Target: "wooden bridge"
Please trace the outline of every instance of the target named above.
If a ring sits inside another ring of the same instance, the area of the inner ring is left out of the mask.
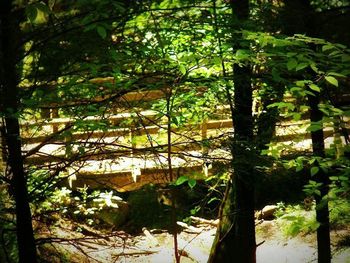
[[[120,106],[118,114],[113,110],[99,116],[77,117],[59,117],[59,104],[44,112],[45,118],[22,122],[23,151],[25,158],[26,164],[49,170],[63,177],[69,178],[69,184],[74,187],[79,187],[86,185],[93,187],[109,187],[121,191],[127,191],[135,189],[149,183],[162,183],[169,182],[168,156],[168,146],[167,137],[168,129],[166,116],[158,111],[139,108],[134,108],[128,111]],[[212,114],[198,123],[192,122],[177,126],[171,125],[171,161],[175,178],[181,175],[186,175],[197,178],[203,178],[212,172],[205,163],[212,162],[228,163],[231,157],[229,152],[221,147],[222,142],[234,133],[229,106],[218,106]],[[281,144],[303,150],[310,149],[311,141],[307,129],[309,122],[305,119],[296,122],[290,120],[277,124],[275,140]],[[140,101],[153,101],[164,99],[165,95],[161,90],[129,92],[118,98],[119,102],[130,104]],[[334,135],[339,136],[332,127],[325,127],[326,145],[333,143]],[[349,129],[349,118],[345,118],[345,122]]]

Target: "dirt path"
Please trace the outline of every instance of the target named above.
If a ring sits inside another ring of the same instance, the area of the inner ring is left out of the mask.
[[[304,236],[299,236],[292,238],[288,238],[283,236],[275,221],[266,221],[257,227],[257,243],[265,241],[257,249],[257,263],[296,263],[317,262],[317,255],[316,236],[315,234],[311,234]],[[350,263],[350,248],[339,249],[339,246],[335,247],[332,247],[333,255],[332,263]],[[348,230],[341,231],[332,231],[331,236],[332,244],[337,244],[342,237],[349,234]]]
[[[296,263],[313,262],[317,262],[317,252],[316,247],[308,243],[293,239],[286,241],[282,241],[270,240],[266,242],[260,247],[257,250],[257,263]],[[350,248],[335,252],[333,255],[332,263],[350,263]]]
[[[105,238],[98,238],[84,241],[60,243],[55,246],[67,256],[67,262],[92,263],[109,263],[113,262],[138,263],[174,263],[173,236],[166,231],[160,230],[147,230],[143,233],[135,236],[129,235],[122,231],[116,232]],[[317,262],[317,252],[316,248],[315,235],[300,236],[288,239],[281,234],[275,221],[267,221],[257,226],[257,243],[263,242],[257,249],[257,263],[296,263]],[[205,225],[201,224],[194,229],[185,229],[178,234],[179,249],[183,251],[181,258],[181,263],[187,263],[194,262],[203,263],[207,262],[210,250],[215,234],[216,228],[211,225]],[[333,247],[333,259],[332,263],[350,263],[350,247],[342,249]],[[332,241],[335,245],[341,238],[350,234],[348,230],[341,230],[343,231],[332,232]],[[72,232],[60,230],[59,236],[68,236],[72,237]],[[49,263],[60,262],[58,258],[57,259],[51,258]],[[79,238],[76,234],[74,238]]]

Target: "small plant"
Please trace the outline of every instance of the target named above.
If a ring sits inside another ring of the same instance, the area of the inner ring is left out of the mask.
[[[51,196],[39,205],[36,211],[39,213],[44,213],[48,212],[59,211],[63,213],[66,213],[69,205],[70,205],[71,201],[71,193],[73,192],[65,187],[61,188],[61,189],[57,188],[52,192]]]
[[[316,210],[316,205],[314,200],[310,198],[305,198],[303,205],[287,205],[283,202],[277,203],[278,208],[274,215],[277,217],[277,222],[285,236],[295,236],[301,233],[306,234],[316,231],[319,225],[320,224],[316,221],[315,208]],[[330,219],[331,227],[341,227],[346,226],[350,224],[350,205],[349,200],[340,198],[335,198],[329,201]],[[304,203],[307,202],[307,205]]]
[[[77,209],[72,213],[76,215],[81,215],[85,216],[89,215],[93,215],[94,213],[98,208],[96,207],[90,206],[90,203],[97,194],[96,192],[92,192],[91,195],[88,190],[88,187],[84,187],[82,188],[78,188],[78,196],[75,196],[74,198]]]
[[[79,196],[74,197],[75,203],[78,209],[77,209],[72,213],[80,219],[85,221],[87,224],[92,225],[96,222],[93,218],[108,224],[113,225],[120,221],[118,213],[115,209],[119,209],[119,204],[117,203],[122,201],[122,198],[115,195],[113,191],[105,192],[95,191],[91,191],[86,187],[82,188],[79,188]]]
[[[277,208],[274,214],[277,217],[281,217],[285,214],[286,206],[284,202],[279,202],[275,205],[277,205]]]
[[[14,216],[14,210],[10,209],[13,207],[13,201],[7,191],[8,185],[0,184],[0,237],[1,235],[0,244],[0,262],[18,262],[18,257],[15,227]]]
[[[300,205],[286,205],[283,203],[279,203],[277,211],[275,214],[277,218],[278,225],[280,226],[282,231],[284,235],[289,236],[295,236],[301,233],[306,234],[314,231],[318,228],[319,224],[316,220],[316,216],[314,212],[307,211]]]
[[[78,188],[75,192],[65,187],[61,188],[56,188],[52,193],[50,197],[48,198],[38,206],[36,212],[45,215],[49,215],[54,212],[59,212],[65,215],[69,218],[73,218],[85,221],[87,224],[91,225],[95,223],[92,217],[99,216],[95,213],[102,213],[102,210],[111,208],[112,209],[118,209],[119,207],[118,202],[122,202],[122,198],[116,196],[114,192],[112,191],[101,192],[96,190],[92,192],[88,187]],[[109,213],[115,213],[115,211],[111,212]]]
[[[112,190],[109,192],[99,193],[98,197],[92,200],[97,203],[98,203],[98,207],[101,209],[105,207],[110,207],[117,208],[119,207],[117,201],[122,201],[122,198],[119,197],[114,195]]]
[[[195,179],[190,178],[186,176],[181,176],[176,180],[175,185],[178,186],[184,184],[186,181],[188,185],[191,189],[193,189],[193,186],[194,188],[197,182]]]
[[[310,180],[309,179],[309,183],[306,185],[304,187],[303,191],[309,196],[317,195],[319,196],[321,195],[320,188],[322,185],[322,183],[317,183],[316,181]]]
[[[350,204],[349,200],[339,198],[334,200],[330,201],[329,205],[330,209],[330,220],[331,224],[333,227],[342,226],[346,226],[350,224]]]

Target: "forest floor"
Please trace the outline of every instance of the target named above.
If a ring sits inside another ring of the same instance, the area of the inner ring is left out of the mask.
[[[129,234],[123,231],[116,231],[102,232],[82,225],[78,232],[74,229],[69,227],[65,228],[57,227],[53,234],[70,240],[57,239],[50,245],[41,250],[42,256],[50,263],[58,262],[101,263],[121,262],[142,263],[166,263],[174,262],[174,242],[173,235],[167,231],[157,229],[149,230],[145,229],[139,234]],[[315,234],[299,235],[292,238],[285,237],[280,230],[275,220],[270,221],[264,221],[257,224],[256,233],[257,244],[261,243],[257,249],[257,263],[296,263],[317,262],[316,238]],[[193,227],[182,228],[177,237],[179,248],[182,252],[181,259],[182,263],[196,262],[201,263],[207,262],[211,246],[217,229],[214,224],[202,222]],[[333,263],[350,263],[350,227],[331,231]],[[54,256],[58,250],[62,256]]]

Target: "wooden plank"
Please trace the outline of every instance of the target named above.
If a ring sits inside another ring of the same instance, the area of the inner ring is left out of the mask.
[[[160,114],[159,112],[152,110],[145,110],[138,112],[124,112],[105,116],[105,118],[101,118],[100,116],[89,116],[80,120],[85,121],[100,121],[107,120],[112,123],[116,124],[123,120],[132,118],[133,119],[143,119],[141,120],[153,119]],[[72,118],[66,117],[58,118],[56,113],[55,118],[38,121],[39,120],[31,121],[23,121],[21,124],[22,127],[35,126],[35,127],[40,126],[54,126],[70,124],[78,120]],[[228,106],[219,106],[215,114],[221,114],[226,111]]]
[[[151,168],[141,169],[141,175],[137,177],[137,181],[134,182],[131,171],[125,172],[126,171],[105,174],[87,173],[77,173],[77,179],[73,181],[73,188],[78,187],[83,187],[85,184],[92,188],[97,188],[108,187],[116,190],[120,192],[132,191],[139,189],[143,186],[150,183],[155,184],[162,184],[171,182],[167,176],[169,169]],[[182,167],[178,168],[174,166],[173,171],[176,176],[173,180],[176,180],[178,176],[185,175],[196,178],[202,174],[204,180],[205,178],[202,169],[202,165],[194,165],[196,166]]]
[[[226,119],[228,120],[216,120],[208,121],[207,124],[207,129],[214,129],[229,128],[233,128],[233,123],[231,119]]]
[[[79,159],[84,160],[100,160],[112,158],[116,159],[121,157],[130,156],[132,150],[123,148],[125,149],[120,148],[120,149],[113,150],[99,151],[98,154],[83,156]],[[34,155],[29,158],[25,160],[27,164],[35,164],[37,165],[47,163],[52,163],[59,162],[65,159],[65,155],[47,156]],[[200,141],[190,142],[177,144],[172,146],[172,153],[179,153],[187,151],[198,151],[203,150],[202,146]],[[297,140],[301,138],[305,140],[310,138],[310,132],[301,132],[303,133],[295,134],[279,135],[275,137],[273,141],[278,142],[283,142]],[[134,157],[140,156],[146,153],[153,153],[159,151],[165,154],[167,145],[165,144],[159,146],[154,149],[150,147],[144,148],[132,148]],[[334,132],[332,128],[325,128],[324,133],[325,137],[330,137],[334,135]]]
[[[94,154],[83,155],[75,157],[77,160],[84,161],[88,161],[110,159],[112,158],[115,159],[123,157],[131,157],[131,149],[121,149],[109,150],[100,150],[98,153]],[[46,155],[40,154],[38,155],[33,155],[25,159],[25,164],[38,165],[52,163],[52,164],[60,162],[68,159],[64,154],[50,155]],[[150,147],[148,148],[133,148],[133,157],[138,158],[136,157],[142,156],[148,153],[150,154],[159,153],[166,153],[166,149],[167,145],[165,144],[154,149]],[[201,146],[199,142],[197,143],[185,143],[178,145],[172,146],[172,154],[180,153],[186,151],[197,151],[201,150]]]
[[[157,90],[153,90],[149,91],[135,92],[130,92],[124,95],[118,100],[123,101],[133,102],[142,100],[143,101],[147,101],[154,100],[158,99],[165,98],[165,95],[163,91]]]
[[[77,141],[75,140],[88,139],[107,137],[114,137],[125,136],[130,134],[130,128],[120,128],[116,129],[107,131],[95,131],[90,133],[86,132],[79,133],[79,132],[72,134],[72,140]],[[151,126],[141,127],[137,127],[133,129],[134,136],[137,135],[158,134],[162,130],[166,131],[167,127],[166,125],[161,125],[157,126],[153,125]],[[232,120],[219,120],[215,121],[211,121],[207,122],[207,129],[213,129],[228,128],[232,127]],[[22,140],[24,144],[30,144],[39,143],[45,140],[48,136],[39,136],[30,138],[26,137],[23,137]],[[180,128],[174,128],[173,131],[178,132],[182,131],[186,129],[189,129],[200,132],[200,124],[196,125],[186,125]],[[55,142],[62,141],[62,139],[58,137],[53,141]]]
[[[91,133],[75,133],[71,138],[72,141],[86,140],[90,139],[103,138],[113,137],[117,138],[123,136],[129,136],[130,132],[130,128],[122,128],[106,131],[95,131]],[[153,125],[154,126],[138,127],[133,130],[133,136],[152,135],[160,133],[162,131],[166,131],[166,125],[157,126]],[[232,128],[232,120],[216,120],[214,121],[208,121],[206,124],[207,133],[209,129],[210,130],[216,130],[221,129]],[[277,141],[287,141],[291,139],[296,136],[305,136],[309,133],[305,132],[298,133],[294,131],[292,132],[294,133],[288,134],[277,135],[276,138]],[[174,132],[181,132],[184,130],[190,130],[190,129],[194,132],[198,132],[198,136],[203,131],[200,125],[185,125],[185,127],[176,129],[174,127]],[[24,144],[32,144],[39,143],[45,140],[48,136],[37,136],[39,137],[27,138],[23,138],[22,140]],[[278,129],[281,130],[285,127],[289,127],[295,125],[294,123],[290,123],[285,126],[283,124],[278,126]],[[63,138],[58,137],[50,142],[62,142]],[[304,124],[306,122],[300,121],[296,125],[296,126]],[[349,117],[344,118],[345,122],[349,122]]]
[[[139,100],[145,101],[158,100],[156,99],[164,98],[164,94],[162,91],[158,90],[151,90],[147,91],[139,91],[127,92],[126,94],[122,95],[115,100],[122,102],[125,101],[130,102],[141,101]],[[58,102],[51,103],[41,106],[43,108],[58,108],[63,107],[76,106],[80,104],[78,103],[83,103],[85,104],[90,101],[92,103],[96,103],[104,101],[108,101],[109,98],[113,98],[117,94],[113,93],[109,93],[111,94],[105,94],[102,96],[97,96],[92,100],[85,99],[79,100],[74,100],[62,103]]]
[[[100,121],[107,120],[113,123],[118,123],[118,122],[126,119],[135,118],[135,119],[142,118],[152,118],[156,116],[159,113],[153,110],[145,110],[147,111],[143,111],[136,113],[137,112],[133,113],[128,112],[110,115],[106,116],[106,118],[105,119],[98,116],[89,116],[81,120],[81,121]],[[78,120],[79,122],[80,120],[80,119],[74,119],[66,117],[67,118],[54,118],[49,120],[37,121],[26,121],[22,123],[21,122],[21,126],[44,126],[63,125],[70,124]]]

